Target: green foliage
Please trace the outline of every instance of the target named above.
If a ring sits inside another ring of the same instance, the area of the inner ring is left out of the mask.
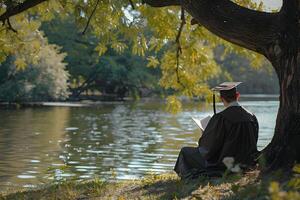
[[[69,76],[65,69],[65,64],[63,61],[65,55],[60,53],[58,47],[54,45],[48,45],[45,39],[36,57],[35,63],[27,66],[23,69],[20,69],[20,67],[17,63],[18,57],[9,57],[6,62],[2,63],[0,67],[0,100],[3,101],[13,102],[18,101],[45,101],[50,100],[65,99],[68,95],[67,91],[68,87],[67,81]]]
[[[89,32],[84,35],[80,34],[80,29],[76,24],[73,17],[67,17],[69,18],[61,19],[57,18],[51,22],[43,23],[41,28],[48,37],[49,41],[61,45],[63,51],[67,53],[66,62],[68,63],[67,68],[70,71],[71,87],[74,95],[77,92],[83,92],[88,90],[99,91],[103,94],[116,94],[121,97],[128,94],[134,97],[137,97],[150,92],[160,92],[158,81],[160,74],[160,69],[146,68],[147,62],[146,58],[131,54],[133,53],[126,47],[130,45],[130,41],[125,41],[126,38],[123,38],[124,42],[120,43],[116,42],[111,47],[99,46],[99,39]],[[101,57],[99,58],[98,50],[101,51]],[[154,56],[148,56],[154,60],[155,60]]]
[[[167,110],[172,113],[174,114],[179,112],[182,108],[182,104],[181,102],[176,96],[172,95],[173,96],[168,96],[167,99]]]
[[[160,72],[159,69],[153,69],[145,67],[147,63],[145,59],[137,56],[132,56],[130,52],[125,52],[121,55],[109,51],[106,55],[101,58],[99,62],[96,66],[97,71],[99,72],[96,78],[96,82],[95,89],[99,89],[103,93],[111,94],[116,93],[121,97],[128,93],[134,97],[142,96],[143,91],[145,93],[153,91],[159,91],[158,84],[157,84]]]

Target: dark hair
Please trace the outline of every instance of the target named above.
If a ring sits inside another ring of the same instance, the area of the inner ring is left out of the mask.
[[[230,90],[222,90],[220,91],[220,95],[224,100],[225,98],[225,101],[229,103],[233,101],[236,101],[237,99],[237,93],[236,95],[237,91],[236,88],[234,88]]]

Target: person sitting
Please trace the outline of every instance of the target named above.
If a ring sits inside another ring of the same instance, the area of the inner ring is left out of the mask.
[[[258,132],[259,126],[256,116],[248,111],[237,102],[240,96],[236,88],[241,82],[225,82],[212,89],[214,91],[219,91],[221,100],[225,106],[224,110],[216,114],[211,118],[198,142],[198,147],[183,147],[180,152],[174,168],[175,172],[183,179],[196,177],[201,174],[212,175],[212,177],[215,171],[219,175],[226,170],[224,159],[229,158],[243,168],[254,165],[254,160],[258,152],[257,148]],[[214,112],[215,110],[215,102],[214,104]]]

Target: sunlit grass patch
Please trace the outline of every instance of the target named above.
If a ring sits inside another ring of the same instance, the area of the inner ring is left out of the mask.
[[[180,180],[175,173],[164,174],[160,175],[154,174],[150,174],[141,179],[116,182],[110,182],[97,179],[90,181],[81,183],[72,181],[55,184],[51,185],[35,190],[24,191],[0,196],[0,199],[6,200],[9,199],[15,200],[16,199],[59,199],[63,200],[76,199],[91,199],[95,200],[118,199],[143,199],[147,200],[158,199],[217,199],[236,200],[245,199],[272,200],[287,199],[300,200],[299,185],[299,174],[296,172],[288,176],[283,171],[278,171],[267,175],[261,176],[260,171],[256,170],[241,174],[228,174],[220,178],[199,177],[198,179],[188,180]]]
[[[5,194],[0,195],[0,199],[26,199],[30,200],[35,199],[62,199],[66,200],[77,199],[83,197],[85,198],[94,196],[101,195],[105,188],[107,184],[106,182],[99,180],[92,180],[94,181],[90,181],[82,183],[67,181],[56,184],[44,186],[38,189],[32,190],[22,191],[10,194],[5,195]]]

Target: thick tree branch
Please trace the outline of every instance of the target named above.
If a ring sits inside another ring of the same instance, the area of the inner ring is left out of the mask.
[[[300,4],[299,0],[283,0],[282,3],[281,11],[289,12],[288,11],[288,9],[296,10],[300,8],[300,6],[299,8]]]
[[[181,1],[179,0],[142,0],[142,3],[145,3],[153,7],[158,7],[173,6],[181,5]]]
[[[91,14],[88,19],[87,23],[82,33],[84,35],[88,28],[91,20],[97,8],[100,1],[101,0],[97,0],[96,5],[95,5],[93,10]]]
[[[190,0],[190,3],[184,3],[183,6],[199,23],[218,36],[228,41],[251,50],[264,54],[267,49],[274,42],[280,29],[280,17],[279,13],[267,13],[248,9],[240,6],[228,0]]]
[[[0,21],[2,21],[2,22],[13,16],[18,14],[26,10],[36,6],[42,3],[48,0],[26,0],[26,1],[8,9],[0,16]]]
[[[145,0],[143,1],[151,6],[159,7],[157,6],[178,5],[178,3],[199,23],[205,27],[211,32],[228,41],[251,50],[264,54],[277,37],[280,27],[280,13],[269,13],[252,10],[238,5],[229,0],[179,0],[170,0],[166,1],[154,0]]]
[[[179,73],[180,65],[180,55],[182,54],[182,50],[181,46],[180,39],[184,25],[186,24],[185,16],[185,12],[183,8],[181,8],[181,22],[176,39],[175,41],[177,45],[176,58],[176,70],[177,82],[184,88],[185,88],[184,84],[181,82]]]

